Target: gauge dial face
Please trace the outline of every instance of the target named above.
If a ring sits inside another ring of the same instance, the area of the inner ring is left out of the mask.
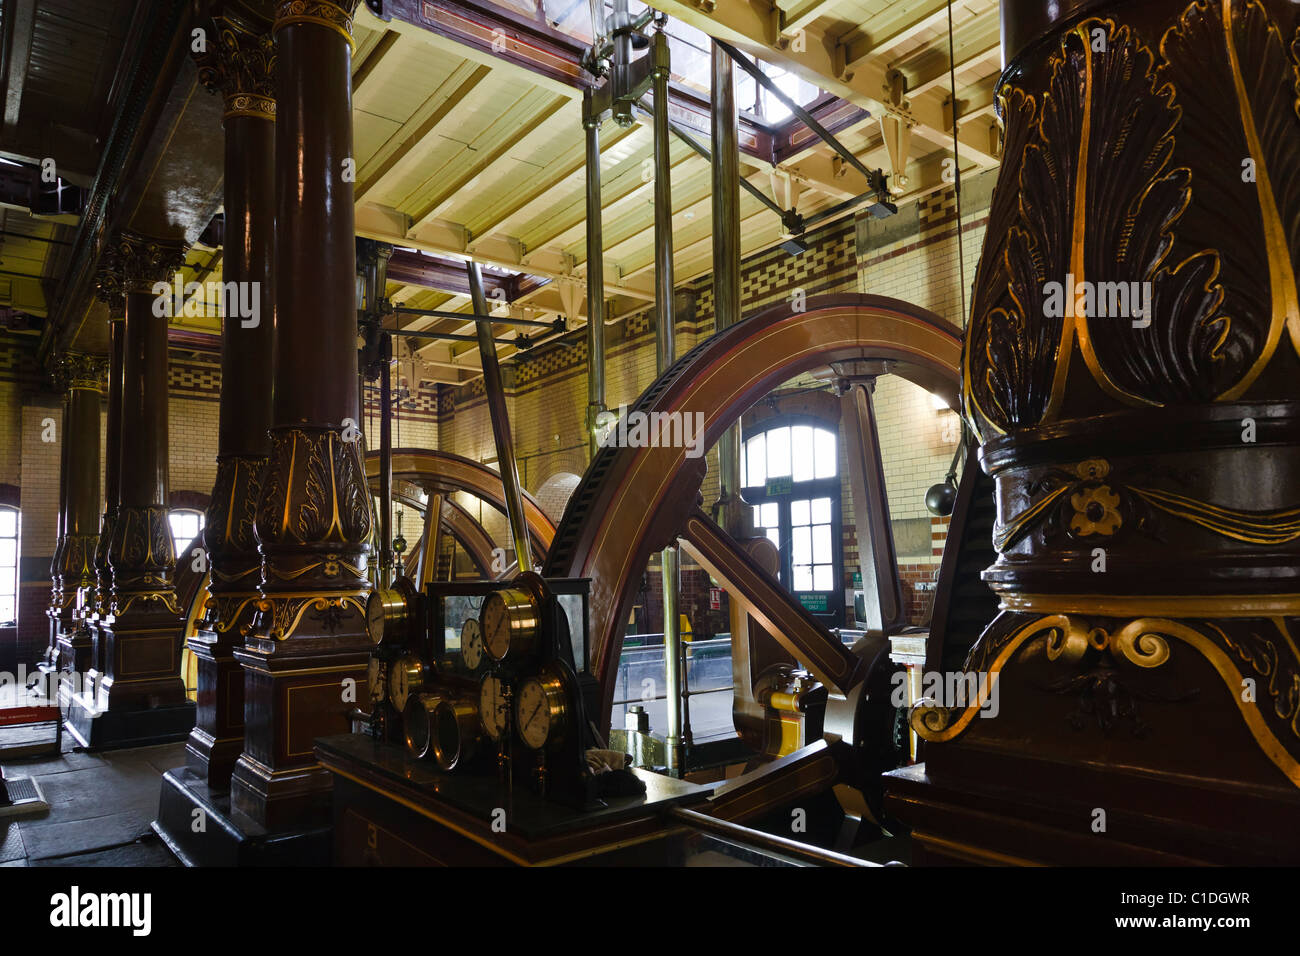
[[[562,683],[553,676],[544,675],[526,680],[520,687],[515,708],[517,729],[520,737],[526,746],[535,750],[541,749],[558,734],[562,727],[565,713],[565,697]]]
[[[423,666],[417,657],[406,655],[396,661],[389,676],[389,698],[394,707],[399,711],[404,711],[412,693],[420,691],[423,681]]]
[[[382,641],[384,634],[385,612],[383,599],[378,591],[373,591],[367,601],[366,608],[366,621],[367,631],[372,643],[378,644]]]
[[[377,658],[372,657],[369,663],[368,674],[369,695],[372,700],[383,700],[386,695],[386,664]]]
[[[494,660],[501,661],[514,650],[525,652],[531,647],[538,629],[537,601],[529,591],[511,588],[503,591],[494,592],[485,598],[480,614],[480,624],[485,651]]]
[[[494,741],[500,740],[507,730],[510,718],[509,705],[502,682],[495,676],[490,674],[484,677],[480,688],[479,711],[480,718],[485,731]]]
[[[464,663],[471,670],[477,670],[483,661],[484,647],[482,632],[477,619],[470,618],[464,622],[460,637],[460,644]]]

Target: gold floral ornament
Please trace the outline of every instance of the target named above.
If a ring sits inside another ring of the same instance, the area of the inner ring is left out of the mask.
[[[1082,536],[1100,535],[1107,536],[1113,535],[1123,522],[1119,510],[1120,498],[1108,486],[1103,484],[1072,494],[1070,501],[1075,513],[1071,519],[1070,526],[1072,531]]]

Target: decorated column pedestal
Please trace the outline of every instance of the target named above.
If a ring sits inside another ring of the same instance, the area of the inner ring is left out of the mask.
[[[914,861],[1073,864],[1295,863],[1300,855],[1300,547],[1300,203],[1295,158],[1300,147],[1300,6],[1281,0],[1147,0],[1141,3],[1002,1],[1005,71],[997,91],[1006,144],[974,292],[965,351],[964,414],[980,441],[979,464],[996,482],[995,564],[982,574],[1002,605],[966,658],[965,673],[980,676],[977,699],[924,701],[912,713],[912,726],[925,741],[924,764],[892,773],[887,808],[913,827]],[[944,648],[930,647],[930,670],[942,666]]]
[[[348,731],[365,677],[370,644],[365,631],[364,603],[370,589],[366,575],[373,516],[356,427],[345,427],[357,408],[354,212],[351,176],[351,17],[357,2],[321,3],[279,2],[274,28],[277,48],[275,150],[276,203],[275,276],[276,339],[270,457],[263,479],[254,526],[262,557],[258,614],[242,649],[234,651],[245,672],[245,746],[233,773],[230,798],[234,811],[269,829],[302,828],[328,820],[331,777],[313,757],[314,738]]]
[[[180,610],[173,585],[175,558],[168,513],[168,473],[167,314],[155,308],[154,283],[167,282],[184,263],[184,245],[125,232],[114,238],[103,255],[115,264],[112,273],[121,277],[126,302],[119,461],[120,503],[108,550],[111,584],[107,613],[98,632],[105,673],[93,693],[78,696],[69,719],[69,729],[84,746],[96,748],[138,745],[185,738],[194,724],[194,705],[187,701],[180,669]]]
[[[88,611],[88,626],[93,638],[92,667],[87,683],[97,683],[105,673],[103,651],[108,641],[100,637],[101,626],[108,619],[111,600],[111,569],[108,563],[108,552],[120,499],[120,483],[119,478],[122,382],[125,339],[125,298],[120,280],[101,274],[98,284],[109,308],[110,351],[108,365],[108,400],[104,465],[104,510],[94,556],[95,586]]]

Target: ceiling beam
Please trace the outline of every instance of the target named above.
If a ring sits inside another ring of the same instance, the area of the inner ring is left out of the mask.
[[[928,30],[947,24],[948,0],[897,0],[891,7],[891,13],[897,11],[898,15],[890,18],[888,25],[877,29],[873,26],[884,18],[879,14],[840,40],[845,49],[844,59],[847,68],[855,69],[864,65],[869,58],[879,60],[886,58],[886,54]]]
[[[909,110],[887,105],[888,84],[886,66],[871,58],[848,70],[843,61],[844,51],[834,39],[808,28],[804,43],[780,48],[766,42],[767,17],[756,4],[741,0],[717,0],[710,13],[706,13],[689,0],[654,0],[652,6],[711,35],[733,44],[751,55],[783,66],[837,95],[850,100],[879,115],[888,112],[900,113],[920,127],[942,134],[944,123],[942,104],[923,98],[912,102]],[[965,151],[988,165],[996,165],[999,159],[988,152],[987,137],[976,131],[963,134]]]
[[[466,62],[460,65],[442,85],[429,96],[412,117],[424,115],[422,120],[405,124],[378,150],[371,162],[383,157],[373,169],[363,169],[355,188],[354,200],[358,205],[389,179],[419,162],[422,146],[490,73],[489,67]]]
[[[30,60],[31,47],[34,31],[36,0],[15,0],[10,4],[5,4],[8,33],[11,39],[6,80],[3,126],[7,133],[18,124]]]
[[[513,135],[507,136],[490,149],[480,151],[468,146],[460,155],[446,166],[460,167],[460,172],[449,180],[445,180],[445,172],[441,170],[421,184],[420,191],[435,180],[445,183],[429,202],[419,211],[412,214],[413,228],[417,229],[426,222],[439,216],[458,196],[470,182],[482,175],[499,160],[508,154],[534,133],[543,131],[551,136],[551,130],[545,130],[546,124],[571,102],[563,97],[554,97],[544,106],[519,125]],[[477,157],[472,164],[463,162],[466,150]]]

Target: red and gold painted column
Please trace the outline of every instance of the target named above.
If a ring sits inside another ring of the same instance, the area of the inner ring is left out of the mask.
[[[97,710],[112,712],[141,711],[185,703],[185,688],[179,675],[178,606],[173,584],[175,556],[168,516],[168,371],[166,310],[156,309],[157,298],[151,290],[156,282],[169,282],[184,263],[185,245],[122,231],[105,250],[106,275],[119,277],[125,300],[118,471],[120,500],[108,550],[111,584],[106,617],[100,631],[105,672],[96,701]],[[99,717],[94,721],[97,731],[113,723]]]
[[[245,669],[245,748],[233,772],[232,807],[270,828],[306,826],[327,814],[331,778],[314,760],[313,739],[348,730],[369,655],[364,623],[372,513],[356,425],[357,369],[351,94],[351,18],[357,2],[294,1],[277,3],[274,32],[277,51],[275,148],[276,202],[275,275],[276,338],[270,459],[264,477],[254,525],[262,556],[259,610],[244,648],[234,653]]]
[[[929,784],[974,790],[1000,775],[1047,807],[1063,800],[1110,813],[1104,842],[1220,862],[1296,858],[1300,843],[1267,821],[1300,798],[1300,196],[1296,157],[1300,149],[1300,6],[1281,0],[1145,0],[1141,3],[1003,0],[1004,72],[997,93],[1006,146],[975,286],[964,360],[964,414],[980,440],[979,463],[996,480],[995,564],[983,573],[1003,608],[971,650],[966,669],[996,676],[997,717],[978,703],[935,702],[913,714],[913,726],[926,741]],[[936,834],[933,858],[985,856],[979,825],[944,833],[958,817],[916,815],[920,797],[907,821]],[[1068,851],[1025,835],[1016,847],[1012,828],[1001,853],[1063,863]],[[1177,839],[1161,848],[1156,816]],[[1098,848],[1093,863],[1117,858]]]
[[[66,391],[63,431],[63,456],[62,495],[64,507],[61,523],[63,530],[56,570],[62,597],[55,613],[61,664],[81,675],[87,674],[93,663],[93,639],[85,621],[96,582],[94,558],[99,537],[100,448],[99,441],[100,409],[105,362],[103,356],[67,351],[60,359],[55,373]]]
[[[244,673],[233,652],[252,623],[258,601],[261,561],[254,532],[254,517],[270,446],[271,392],[272,368],[274,313],[271,279],[274,229],[274,47],[268,24],[223,11],[210,23],[208,53],[199,59],[200,81],[224,98],[225,166],[225,226],[223,282],[240,290],[239,303],[256,303],[255,315],[244,315],[229,307],[223,320],[222,363],[223,388],[220,399],[216,477],[205,521],[204,536],[211,576],[205,615],[188,643],[198,659],[197,721],[187,746],[187,767],[212,787],[225,788],[244,743]]]

